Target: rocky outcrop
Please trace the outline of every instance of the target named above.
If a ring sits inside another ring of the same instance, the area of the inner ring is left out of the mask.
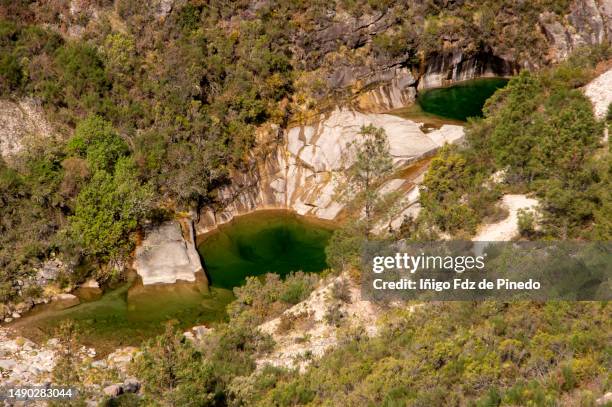
[[[566,58],[574,51],[582,46],[610,43],[612,39],[612,0],[574,0],[569,7],[569,11],[564,17],[552,11],[542,12],[533,26],[534,41],[541,39],[544,52],[532,55],[518,53],[511,44],[501,46],[495,44],[481,45],[477,38],[464,38],[457,36],[448,39],[445,46],[426,56],[417,64],[414,56],[409,52],[391,56],[372,53],[368,47],[372,47],[371,41],[378,34],[393,26],[393,9],[374,15],[352,16],[332,12],[319,22],[320,26],[305,34],[304,40],[296,42],[297,48],[305,55],[297,54],[300,60],[310,56],[327,56],[320,75],[333,95],[346,90],[351,96],[357,94],[357,105],[362,109],[374,112],[381,112],[402,107],[414,100],[418,91],[444,86],[467,80],[484,77],[509,76],[516,74],[519,69],[533,69],[547,63],[556,63]],[[510,21],[515,17],[510,14],[505,16]],[[361,52],[362,48],[371,52]]]
[[[595,115],[599,120],[606,116],[609,107],[612,103],[612,68],[596,78],[584,87],[584,93],[591,101],[593,105]]]
[[[376,84],[372,89],[360,93],[357,98],[356,102],[359,108],[364,111],[377,112],[382,112],[401,108],[410,104],[416,99],[417,90],[416,89],[417,80],[410,70],[406,68],[394,68],[368,78],[362,81],[361,86],[364,88],[371,87]]]
[[[64,309],[72,307],[77,305],[81,302],[78,297],[72,294],[66,293],[61,293],[56,295],[52,299],[54,308],[59,309]]]
[[[37,138],[50,136],[53,132],[52,128],[46,119],[41,107],[34,101],[25,99],[20,101],[0,100],[0,156],[5,159],[8,159],[21,151],[27,142],[29,137]]]
[[[551,12],[542,13],[539,17],[539,21],[542,31],[547,38],[550,46],[549,59],[553,62],[557,62],[568,57],[571,52],[583,46],[600,44],[612,42],[612,0],[575,0],[570,7],[570,13],[562,18]]]
[[[303,371],[314,359],[318,359],[329,349],[337,345],[339,328],[363,329],[366,336],[374,336],[378,333],[377,320],[383,311],[376,303],[362,299],[360,286],[350,280],[350,278],[345,274],[324,282],[304,301],[299,303],[287,310],[279,317],[268,321],[259,326],[260,330],[272,336],[275,343],[274,347],[270,353],[256,361],[258,368],[268,365],[290,368],[297,368]],[[344,294],[340,297],[337,293],[339,285],[344,285]],[[283,324],[290,327],[284,329]]]
[[[354,159],[349,152],[348,144],[359,141],[359,132],[362,126],[371,124],[385,129],[396,168],[404,167],[427,155],[431,154],[446,142],[452,143],[462,138],[464,129],[460,126],[447,125],[428,133],[423,132],[418,123],[388,114],[368,114],[341,108],[327,115],[322,115],[314,123],[290,128],[284,135],[282,142],[265,157],[259,156],[253,158],[253,168],[248,172],[235,174],[232,185],[221,190],[218,194],[222,209],[218,211],[208,208],[201,213],[196,229],[197,234],[202,234],[238,215],[258,209],[290,209],[301,215],[308,215],[329,220],[335,219],[344,207],[339,191],[344,179],[344,171],[351,166]],[[396,183],[397,188],[402,184]]]
[[[137,273],[142,279],[143,285],[163,283],[175,283],[179,280],[191,282],[196,282],[196,273],[201,273],[203,269],[196,249],[193,228],[191,221],[169,221],[157,226],[151,226],[145,232],[145,237],[141,244],[137,247],[133,266]]]
[[[0,383],[5,386],[40,386],[51,382],[51,375],[57,361],[57,350],[60,345],[58,339],[51,339],[43,344],[39,345],[25,338],[16,336],[11,330],[4,328],[0,328]],[[91,358],[95,356],[95,350],[83,346],[78,351],[76,357],[80,359]]]
[[[39,344],[18,336],[12,329],[0,328],[0,383],[4,386],[17,386],[21,387],[59,385],[53,382],[53,371],[60,356],[63,345],[59,339],[53,338]],[[119,348],[102,359],[94,360],[97,355],[95,349],[84,346],[80,346],[74,355],[74,368],[79,370],[79,375],[84,378],[83,383],[90,397],[86,405],[98,405],[110,386],[117,386],[121,393],[138,393],[141,387],[140,382],[135,378],[128,375],[128,365],[139,352],[138,348],[130,347]],[[110,380],[123,382],[109,382]]]
[[[320,63],[319,59],[341,47],[345,47],[349,49],[355,49],[363,46],[370,41],[374,34],[384,31],[395,23],[393,13],[382,11],[354,16],[340,10],[329,7],[324,15],[319,16],[308,29],[300,30],[297,34],[294,52],[297,59],[302,61],[307,67],[313,68]],[[368,72],[359,68],[355,65],[343,64],[333,71],[327,79],[331,85],[341,86],[349,84],[356,78]]]
[[[425,71],[419,79],[418,85],[418,89],[422,90],[447,86],[459,82],[482,77],[490,77],[511,76],[517,72],[518,67],[511,62],[507,61],[488,52],[481,52],[474,55],[468,56],[461,50],[456,51],[448,54],[441,54],[430,57],[425,63]]]

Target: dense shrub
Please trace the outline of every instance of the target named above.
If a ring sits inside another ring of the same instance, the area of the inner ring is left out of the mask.
[[[317,275],[300,272],[288,274],[283,280],[277,274],[269,273],[262,279],[258,277],[248,277],[244,285],[233,289],[237,299],[227,308],[230,315],[233,319],[249,321],[250,324],[258,324],[268,319],[278,316],[292,305],[296,304],[306,299],[313,290],[318,280]]]
[[[606,384],[595,384],[599,380],[607,381],[605,370],[596,367],[606,363],[605,339],[610,311],[608,306],[594,303],[552,303],[545,305],[526,302],[509,304],[460,302],[429,305],[415,312],[399,311],[393,315],[387,315],[387,323],[380,334],[374,338],[355,337],[332,351],[302,374],[276,375],[272,385],[259,387],[258,394],[250,395],[254,405],[278,405],[285,406],[330,404],[339,405],[405,405],[410,406],[433,405],[516,405],[579,404],[590,394],[585,388],[602,395]],[[591,337],[586,347],[577,339],[585,331]],[[493,321],[505,327],[495,331]]]
[[[537,75],[524,71],[491,97],[485,105],[484,118],[470,121],[466,130],[467,144],[464,148],[444,149],[433,162],[423,184],[421,201],[425,209],[420,218],[428,225],[435,225],[441,230],[456,234],[464,232],[471,234],[483,219],[503,190],[535,192],[541,202],[543,231],[545,235],[562,238],[609,235],[609,224],[604,219],[609,213],[609,151],[596,152],[600,145],[603,125],[595,119],[590,101],[565,78],[564,70],[569,68],[587,72],[590,66],[579,65],[573,57],[566,63]],[[504,172],[505,184],[493,185],[490,177],[496,169]],[[583,64],[597,62],[584,56]]]

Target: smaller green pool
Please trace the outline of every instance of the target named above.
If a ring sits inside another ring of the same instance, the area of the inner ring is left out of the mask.
[[[442,117],[464,121],[469,117],[478,117],[482,115],[482,109],[487,99],[493,95],[498,89],[502,88],[507,84],[508,80],[503,78],[483,78],[463,82],[447,87],[433,89],[425,91],[419,95],[417,101],[422,110]]]
[[[325,248],[332,233],[331,228],[318,222],[314,222],[285,211],[261,211],[255,213],[239,217],[205,237],[198,249],[204,261],[212,286],[229,289],[243,284],[247,276],[255,276],[273,272],[282,276],[292,271],[317,272],[326,269]]]
[[[86,345],[95,347],[99,355],[104,355],[121,346],[131,345],[138,346],[145,340],[163,332],[167,321],[175,321],[182,330],[192,326],[204,324],[209,325],[226,319],[225,307],[235,298],[230,290],[215,288],[206,289],[201,283],[180,282],[173,284],[144,286],[140,283],[130,281],[114,289],[107,291],[100,297],[66,309],[58,309],[53,303],[36,307],[27,315],[11,324],[11,328],[29,339],[42,341],[54,335],[63,320],[72,320],[77,324],[81,341]]]

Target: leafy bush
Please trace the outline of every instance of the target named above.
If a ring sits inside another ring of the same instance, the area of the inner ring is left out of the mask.
[[[278,316],[292,305],[305,300],[314,289],[318,279],[318,275],[299,272],[288,274],[283,281],[279,275],[271,273],[266,274],[263,279],[256,277],[247,277],[246,282],[243,286],[234,288],[236,300],[228,306],[228,313],[232,318],[256,325],[274,317]]]
[[[127,144],[120,138],[113,128],[110,122],[106,121],[99,116],[91,116],[77,124],[75,135],[70,139],[67,145],[67,150],[69,154],[79,156],[86,159],[90,170],[95,172],[101,170],[112,171],[117,160],[121,157],[127,156],[129,152]]]
[[[535,220],[535,216],[533,211],[527,211],[520,209],[518,213],[518,229],[521,236],[525,237],[529,237],[533,235],[535,231],[534,226]]]
[[[334,282],[331,288],[331,298],[338,301],[345,303],[351,303],[351,294],[349,285],[347,281],[343,279]]]
[[[542,215],[541,222],[544,235],[566,238],[591,235],[604,236],[610,233],[604,213],[608,213],[609,199],[608,151],[596,159],[596,153],[601,138],[602,126],[595,118],[589,101],[565,79],[564,69],[578,69],[587,72],[598,56],[580,54],[566,63],[537,75],[524,71],[491,97],[484,107],[484,118],[470,121],[466,129],[467,146],[463,148],[443,149],[433,162],[423,184],[421,202],[425,210],[420,217],[427,224],[437,226],[442,231],[454,234],[471,234],[482,219],[492,212],[493,205],[503,189],[507,191],[534,191],[541,202]],[[505,171],[505,185],[491,185],[490,176],[496,169]]]
[[[0,60],[0,92],[4,94],[8,94],[20,87],[22,80],[22,68],[15,56],[9,54],[1,57]]]
[[[531,302],[503,303],[460,303],[433,304],[415,311],[400,310],[386,315],[386,323],[379,335],[370,338],[361,336],[344,341],[302,373],[295,372],[284,376],[274,376],[273,385],[263,386],[253,397],[260,406],[274,404],[295,405],[332,403],[336,405],[383,405],[388,402],[397,405],[474,405],[478,406],[579,404],[584,397],[573,390],[585,386],[598,394],[605,393],[606,372],[591,368],[606,361],[606,325],[603,321],[608,318],[609,306],[593,303],[550,303],[545,306]],[[578,364],[573,360],[576,354],[570,350],[574,336],[587,330],[594,337]],[[508,329],[494,332],[489,321],[493,317],[499,319]],[[309,396],[303,399],[296,395],[295,389]]]
[[[75,213],[70,219],[70,237],[82,246],[85,254],[103,260],[125,256],[130,252],[133,243],[130,239],[130,233],[136,229],[140,220],[146,216],[151,205],[152,192],[148,186],[141,184],[135,176],[135,166],[131,158],[121,158],[118,162],[113,175],[103,170],[96,171],[88,185],[79,193],[76,199]]]

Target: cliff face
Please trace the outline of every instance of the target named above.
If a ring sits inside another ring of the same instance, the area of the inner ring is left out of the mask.
[[[396,33],[392,17],[399,12],[391,8],[384,13],[355,17],[340,13],[331,14],[328,20],[321,20],[319,29],[302,35],[311,41],[304,40],[296,45],[315,43],[301,53],[329,54],[318,69],[318,77],[325,78],[327,86],[332,92],[344,91],[350,100],[357,94],[357,106],[368,111],[382,112],[402,107],[415,100],[416,95],[420,91],[480,77],[509,76],[516,74],[520,69],[536,69],[544,65],[559,62],[580,47],[612,43],[612,0],[574,0],[564,14],[544,10],[534,18],[532,24],[525,21],[519,22],[523,17],[516,15],[516,10],[502,8],[503,12],[495,17],[504,28],[492,35],[487,35],[484,22],[473,27],[477,34],[453,26],[455,19],[443,20],[449,27],[440,29],[439,40],[426,50],[421,50],[416,54],[408,52],[391,55],[377,50],[375,40],[381,32]],[[425,23],[419,18],[414,19],[413,36],[417,42],[427,34],[418,26],[428,27],[427,16],[428,12],[424,5],[412,4],[413,14],[418,14],[421,6]],[[528,31],[528,36],[517,35],[516,30]],[[454,6],[449,6],[451,14]]]
[[[550,12],[541,13],[539,17],[539,24],[549,43],[550,47],[547,57],[552,62],[557,62],[566,58],[573,51],[582,46],[609,43],[612,39],[612,0],[575,0],[570,7],[570,13],[561,18]]]
[[[433,152],[445,143],[459,140],[464,135],[462,126],[446,125],[429,133],[424,133],[417,123],[387,114],[368,114],[340,108],[327,116],[322,115],[312,124],[293,127],[285,132],[280,143],[266,155],[252,157],[250,171],[234,174],[233,184],[218,191],[222,209],[218,211],[208,208],[202,211],[196,227],[196,234],[204,233],[240,214],[244,214],[259,209],[290,209],[301,215],[308,215],[328,220],[336,219],[344,207],[340,191],[344,180],[343,172],[352,165],[353,160],[346,145],[358,139],[361,126],[371,124],[385,129],[390,145],[390,151],[396,168],[400,169]],[[386,193],[402,188],[404,179],[398,178],[402,181],[388,182]]]
[[[19,101],[0,100],[0,157],[10,160],[11,157],[20,152],[28,141],[28,137],[37,138],[49,137],[53,133],[53,129],[46,119],[42,108],[33,101],[24,99]]]
[[[368,85],[362,87],[367,90],[359,91],[355,101],[357,106],[362,110],[376,112],[383,112],[404,107],[414,102],[419,92],[429,89],[447,86],[463,81],[479,78],[492,77],[504,77],[511,76],[517,73],[519,69],[516,64],[496,56],[489,52],[481,52],[470,56],[459,50],[446,54],[438,54],[430,56],[424,64],[421,73],[413,72],[406,68],[395,68],[376,74],[367,81],[361,81]]]

